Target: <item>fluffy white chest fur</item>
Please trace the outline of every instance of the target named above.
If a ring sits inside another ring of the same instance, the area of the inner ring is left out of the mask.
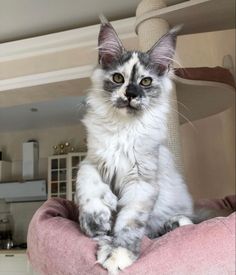
[[[97,165],[103,179],[109,186],[113,178],[112,184],[115,184],[117,190],[122,184],[122,180],[134,166],[138,166],[144,163],[150,167],[154,165],[148,162],[152,161],[152,155],[155,159],[157,155],[158,145],[166,141],[166,134],[165,123],[163,117],[163,111],[153,109],[151,112],[144,115],[138,119],[132,118],[128,121],[120,115],[116,119],[120,121],[110,121],[111,118],[106,116],[99,116],[96,111],[89,114],[84,120],[86,126],[88,131],[88,155],[97,160]],[[168,108],[166,104],[164,110],[167,112]],[[161,119],[161,124],[157,122]]]

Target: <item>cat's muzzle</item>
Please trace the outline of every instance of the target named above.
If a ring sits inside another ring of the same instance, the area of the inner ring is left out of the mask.
[[[131,110],[136,111],[141,109],[142,108],[141,99],[142,98],[135,97],[137,98],[119,98],[116,100],[115,107],[120,108],[128,108],[126,109]]]

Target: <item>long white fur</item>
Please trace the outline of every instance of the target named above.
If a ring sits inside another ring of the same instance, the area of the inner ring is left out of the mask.
[[[167,120],[170,109],[169,100],[172,90],[172,83],[166,74],[159,79],[160,93],[157,104],[151,107],[138,118],[128,114],[125,108],[121,110],[112,107],[112,101],[107,103],[102,92],[104,76],[104,71],[98,67],[92,76],[93,88],[88,97],[89,110],[83,121],[87,129],[88,152],[86,158],[82,164],[78,173],[77,184],[77,201],[79,202],[80,212],[85,213],[97,212],[105,213],[104,224],[109,223],[112,211],[116,209],[117,205],[121,208],[114,226],[114,234],[119,237],[121,244],[124,238],[141,238],[145,234],[152,234],[156,232],[172,217],[179,214],[192,215],[192,201],[182,177],[175,167],[172,155],[166,145],[167,135]],[[124,267],[131,264],[136,258],[130,251],[126,253],[122,245],[117,248],[107,243],[102,244],[98,252],[98,258],[103,266],[113,273],[122,268],[121,262],[127,262]],[[137,216],[140,212],[144,214],[139,220],[147,225],[135,231],[132,236],[125,235],[124,230]],[[139,64],[140,75],[145,75],[145,70],[138,62],[137,54],[133,53],[132,59],[123,66],[119,68],[124,76],[129,75],[134,64]],[[115,186],[120,192],[121,196],[117,197],[113,194],[108,183],[116,173]],[[104,161],[106,170],[105,175],[106,182],[97,169],[99,159]],[[114,97],[122,96],[125,92],[121,88]],[[152,153],[158,148],[158,160]],[[107,200],[106,203],[102,194],[106,194]],[[143,179],[138,175],[143,174]]]

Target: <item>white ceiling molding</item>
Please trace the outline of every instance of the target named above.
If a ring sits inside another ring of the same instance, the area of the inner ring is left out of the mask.
[[[4,62],[36,56],[44,54],[53,53],[60,51],[76,48],[89,47],[93,47],[93,48],[97,46],[97,38],[100,24],[96,25],[60,32],[32,38],[25,39],[17,41],[9,42],[0,44],[0,62]],[[136,36],[134,29],[135,25],[135,17],[119,20],[111,22],[114,27],[121,38],[122,39],[132,38]]]
[[[5,91],[17,89],[27,87],[31,87],[39,85],[53,83],[57,82],[70,80],[90,77],[92,71],[94,67],[95,66],[89,65],[85,65],[87,66],[82,66],[60,70],[49,72],[24,76],[9,79],[1,80],[0,81],[0,92]]]

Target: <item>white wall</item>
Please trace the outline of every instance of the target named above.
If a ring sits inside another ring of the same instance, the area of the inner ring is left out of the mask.
[[[202,198],[221,198],[230,194],[235,194],[235,140],[234,142],[235,133],[234,120],[233,122],[234,112],[233,108],[226,111],[208,118],[199,120],[194,122],[194,130],[188,123],[181,126],[181,134],[182,148],[186,180],[195,199]]]
[[[222,60],[224,55],[230,54],[232,57],[235,66],[235,29],[231,30],[228,30],[213,32],[202,33],[190,35],[183,35],[178,37],[177,44],[177,57],[180,61],[181,67],[196,67],[205,66],[207,67],[222,66]]]
[[[211,198],[222,197],[226,195],[235,193],[235,114],[234,107],[219,114],[193,122],[195,131],[189,123],[182,125],[180,131],[181,135],[183,158],[184,163],[186,180],[195,199],[202,198]],[[221,31],[191,35],[180,36],[177,44],[177,55],[180,62],[183,67],[198,67],[205,66],[209,67],[222,66],[223,56],[231,54],[235,69],[235,30]],[[213,99],[209,98],[209,101]]]

